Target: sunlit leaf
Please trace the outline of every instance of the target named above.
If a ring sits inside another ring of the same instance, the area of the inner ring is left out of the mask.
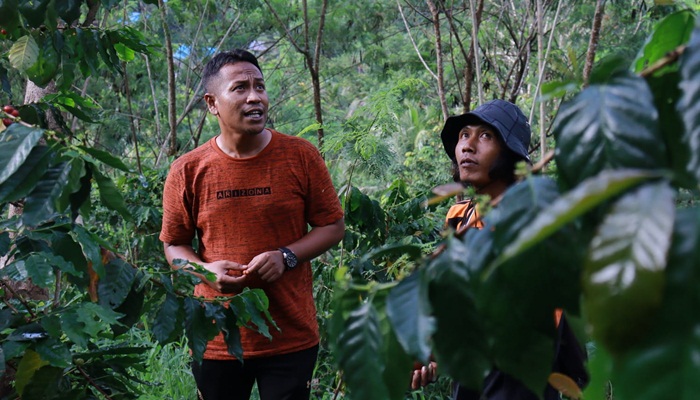
[[[696,398],[700,388],[700,382],[696,378],[700,372],[700,360],[697,356],[700,352],[700,314],[692,310],[700,310],[700,292],[696,289],[700,283],[700,208],[677,210],[673,235],[666,274],[666,283],[661,311],[651,316],[650,331],[642,342],[616,360],[613,380],[616,393],[622,398],[641,400],[653,400],[670,398],[688,400]]]
[[[43,134],[43,130],[29,127],[19,124],[13,124],[5,130],[0,137],[0,184],[4,183],[7,179],[17,171],[29,156],[31,151],[41,138]]]
[[[643,48],[634,63],[634,70],[637,74],[647,67],[653,64],[681,45],[687,42],[693,29],[695,20],[695,16],[693,12],[689,10],[681,10],[667,16],[657,24],[652,33],[648,38]]]
[[[605,169],[658,169],[669,165],[665,147],[662,140],[658,125],[658,114],[654,106],[653,97],[645,81],[641,78],[633,76],[618,76],[604,85],[591,85],[560,108],[553,130],[557,143],[555,158],[561,176],[568,185],[572,187]]]
[[[8,57],[12,66],[20,71],[25,71],[33,65],[35,64],[39,56],[39,46],[31,35],[26,35],[19,38],[12,46],[9,52]]]
[[[584,181],[571,191],[564,194],[540,212],[534,220],[522,227],[516,239],[509,244],[495,262],[492,268],[519,254],[545,239],[562,227],[604,202],[616,196],[629,188],[655,176],[652,172],[638,170],[624,170],[620,171],[607,171],[588,179]]]
[[[674,192],[666,182],[643,185],[619,199],[605,217],[591,243],[584,278],[584,303],[591,326],[593,337],[614,354],[630,346],[642,337],[650,322],[649,316],[658,311],[663,293],[667,256],[671,241],[674,217]]]

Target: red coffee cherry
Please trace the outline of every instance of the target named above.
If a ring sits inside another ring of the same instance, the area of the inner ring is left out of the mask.
[[[9,127],[14,121],[8,118],[3,118],[2,120],[3,124],[7,127]]]

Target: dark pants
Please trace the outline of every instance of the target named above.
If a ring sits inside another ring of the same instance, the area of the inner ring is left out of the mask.
[[[256,381],[261,400],[308,400],[310,395],[310,384],[318,353],[318,345],[309,349],[287,354],[246,360],[243,364],[237,360],[203,360],[201,364],[193,363],[192,367],[201,400],[249,400],[253,386]]]

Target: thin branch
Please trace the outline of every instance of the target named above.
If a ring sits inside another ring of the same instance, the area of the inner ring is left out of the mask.
[[[128,76],[126,62],[122,62],[122,67],[124,70],[124,77],[125,93],[128,107],[129,111],[129,117],[132,139],[134,146],[138,169],[140,174],[143,175],[143,173],[138,145],[138,140],[136,124],[133,115],[134,115],[132,105],[131,95]]]
[[[428,72],[437,80],[438,76],[432,71],[423,58],[415,42],[411,33],[410,28],[403,12],[400,2],[400,0],[396,0],[398,8],[408,34],[410,40],[420,60]]]
[[[682,45],[667,53],[664,57],[642,71],[640,72],[640,76],[645,78],[650,76],[659,70],[677,61],[684,52],[686,48],[686,45]]]
[[[477,18],[477,12],[475,6],[475,0],[469,0],[470,4],[470,8],[472,13],[472,30],[474,64],[476,75],[478,94],[479,104],[482,104],[484,99],[482,83],[481,82],[481,73],[479,52],[478,41],[478,36],[479,24],[480,22]]]

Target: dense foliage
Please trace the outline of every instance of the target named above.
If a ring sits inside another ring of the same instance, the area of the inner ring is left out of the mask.
[[[206,301],[191,295],[196,278],[185,270],[202,268],[183,261],[176,272],[166,264],[159,241],[161,189],[169,161],[217,133],[215,120],[206,116],[198,75],[206,58],[221,48],[246,47],[260,56],[271,99],[270,124],[281,131],[305,137],[321,146],[337,186],[348,229],[342,245],[315,261],[315,293],[323,339],[313,395],[319,398],[391,399],[447,396],[449,382],[408,394],[408,377],[413,362],[435,356],[444,375],[476,388],[492,364],[514,375],[538,392],[550,378],[554,308],[564,308],[591,352],[589,398],[606,398],[611,384],[620,399],[692,398],[698,372],[695,305],[700,255],[700,214],[697,203],[700,174],[700,34],[692,2],[609,1],[597,50],[598,62],[590,77],[582,75],[594,5],[541,0],[544,15],[537,15],[537,1],[357,1],[247,2],[74,0],[70,1],[0,0],[0,103],[14,106],[0,113],[8,128],[0,132],[0,340],[0,397],[10,399],[128,399],[155,392],[153,354],[186,344],[195,360],[201,358],[206,340],[223,331],[232,354],[241,354],[238,326],[252,326],[264,334],[276,327],[266,313],[266,294],[254,289],[233,297]],[[460,235],[441,231],[447,202],[427,201],[433,186],[452,180],[437,134],[446,112],[456,113],[495,96],[517,102],[532,118],[533,150],[556,147],[555,158],[545,177],[532,170],[484,218],[492,228]],[[537,49],[537,21],[553,45]],[[180,367],[187,369],[188,353],[179,353]],[[470,44],[477,30],[477,52]]]

